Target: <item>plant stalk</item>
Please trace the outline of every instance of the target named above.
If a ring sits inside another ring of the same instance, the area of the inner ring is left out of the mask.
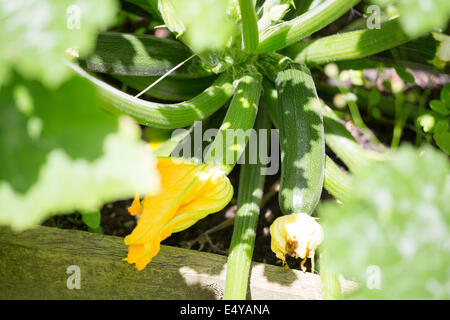
[[[311,10],[289,21],[278,24],[265,30],[260,33],[259,38],[260,39],[257,53],[265,53],[273,51],[277,51],[295,43],[305,38],[336,20],[356,4],[360,2],[360,0],[327,0]]]
[[[257,18],[253,2],[253,0],[239,0],[239,4],[242,18],[242,32],[244,47],[245,52],[250,53],[254,52],[258,46],[259,38],[257,20]]]
[[[262,90],[262,76],[252,64],[239,71],[241,75],[237,81],[237,86],[226,115],[220,128],[205,157],[205,162],[213,163],[218,166],[222,167],[223,171],[228,174],[232,170],[242,154],[249,139],[256,117],[260,95]]]
[[[397,19],[394,19],[380,25],[380,29],[367,29],[343,33],[325,37],[315,40],[298,43],[286,49],[284,53],[296,61],[312,65],[328,63],[334,61],[357,59],[361,59],[398,46],[403,44],[410,40],[410,39],[403,31]]]
[[[233,235],[228,255],[226,281],[224,299],[229,300],[245,299],[247,295],[248,282],[254,247],[255,238],[258,219],[263,192],[265,177],[261,172],[264,168],[259,162],[255,164],[251,164],[246,161],[241,167],[237,207],[237,211],[234,223]],[[270,129],[271,125],[269,116],[266,110],[261,107],[255,125],[255,130],[264,129]]]

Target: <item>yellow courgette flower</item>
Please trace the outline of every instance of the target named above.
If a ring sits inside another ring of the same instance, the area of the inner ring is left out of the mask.
[[[233,187],[223,171],[211,164],[198,164],[188,160],[173,158],[157,158],[157,168],[161,177],[161,189],[158,194],[146,196],[141,207],[140,198],[136,196],[129,210],[132,215],[141,215],[133,232],[125,238],[125,244],[129,246],[129,252],[126,260],[131,264],[135,263],[138,270],[142,270],[160,250],[160,243],[174,232],[178,232],[188,228],[209,214],[220,211],[231,200],[233,193]]]
[[[295,213],[277,218],[272,224],[270,228],[271,240],[271,248],[278,258],[282,260],[284,266],[286,262],[285,255],[287,254],[293,257],[303,259],[301,265],[302,270],[305,271],[304,263],[306,262],[307,258],[314,258],[315,250],[319,246],[323,239],[323,232],[322,228],[315,218],[303,213]]]

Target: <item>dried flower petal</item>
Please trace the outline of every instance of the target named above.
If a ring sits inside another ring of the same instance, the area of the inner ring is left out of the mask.
[[[303,213],[284,215],[276,219],[270,227],[270,233],[272,238],[271,243],[271,248],[278,258],[282,260],[284,265],[286,261],[285,257],[286,253],[293,257],[303,259],[302,264],[302,270],[305,270],[304,264],[307,258],[313,258],[317,247],[319,246],[323,239],[323,233],[322,228],[315,218]]]

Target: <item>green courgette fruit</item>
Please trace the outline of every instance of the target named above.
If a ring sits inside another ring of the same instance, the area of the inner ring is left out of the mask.
[[[179,42],[172,40],[159,38],[149,35],[138,35],[109,32],[99,33],[94,52],[89,56],[78,61],[82,67],[95,72],[124,75],[143,76],[159,76],[164,74],[182,62],[191,57],[193,53],[185,46]],[[172,72],[170,76],[175,76],[187,78],[196,78],[211,75],[211,72],[207,71],[198,57],[194,57]]]
[[[76,73],[92,82],[98,89],[105,103],[103,106],[106,110],[114,114],[125,114],[134,118],[138,123],[149,126],[166,129],[174,129],[192,125],[196,121],[204,119],[210,116],[226,103],[232,95],[234,91],[233,80],[231,74],[227,73],[222,73],[214,83],[203,92],[192,99],[183,102],[170,104],[158,103],[137,98],[121,91],[89,74],[77,65],[69,64]]]
[[[320,198],[322,190],[324,177],[325,148],[324,131],[321,109],[313,80],[309,70],[305,65],[289,63],[287,67],[278,73],[275,81],[278,92],[278,102],[277,109],[278,113],[281,154],[281,179],[279,195],[280,208],[284,214],[300,213],[312,214]]]
[[[349,192],[352,179],[351,175],[343,172],[331,158],[327,154],[325,157],[325,166],[323,187],[336,199],[342,201]],[[275,128],[279,128],[277,109],[277,104],[278,94],[276,91],[275,85],[265,78],[263,82],[264,89],[263,100],[264,105],[268,112]],[[324,120],[324,130],[326,131],[325,120],[325,116],[323,116]],[[325,137],[328,133],[325,131]]]
[[[184,79],[173,77],[167,77],[163,79],[154,86],[146,91],[145,95],[147,95],[158,99],[172,101],[182,101],[190,99],[199,94],[213,83],[215,79],[215,75],[210,77],[207,77],[195,79],[195,81],[188,79]],[[159,79],[159,77],[146,77],[132,76],[114,75],[114,78],[118,79],[124,84],[140,92],[147,88],[152,83]]]

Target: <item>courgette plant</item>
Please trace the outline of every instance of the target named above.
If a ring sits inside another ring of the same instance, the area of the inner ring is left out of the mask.
[[[186,186],[196,195],[202,194],[197,187],[202,183],[222,197],[208,207],[207,199],[200,199],[195,209],[188,200],[187,189],[175,194],[169,208],[159,207],[155,222],[145,213],[152,198],[146,198],[142,207],[138,196],[129,212],[142,215],[141,220],[151,226],[146,230],[141,223],[125,241],[131,246],[128,260],[142,269],[159,250],[159,242],[172,233],[185,229],[209,213],[219,211],[231,199],[230,184],[226,178],[246,149],[249,129],[279,128],[281,152],[281,181],[279,201],[282,212],[295,218],[313,215],[324,188],[339,201],[347,199],[354,174],[362,171],[369,163],[386,160],[386,153],[363,149],[346,129],[337,114],[320,100],[310,68],[333,61],[337,62],[374,57],[389,64],[387,50],[402,46],[430,32],[436,25],[427,23],[409,33],[402,15],[383,22],[378,29],[354,30],[311,40],[304,40],[341,17],[358,4],[361,0],[268,0],[264,1],[242,0],[204,1],[164,0],[126,0],[131,8],[145,11],[152,19],[159,20],[176,36],[176,40],[110,31],[98,34],[93,52],[69,62],[71,69],[96,87],[103,101],[102,107],[114,114],[131,116],[141,125],[163,130],[171,130],[186,127],[192,129],[197,121],[206,122],[227,107],[222,124],[200,166],[187,160],[161,158],[158,165],[170,167],[180,161],[186,173],[179,180],[191,177]],[[264,164],[242,164],[239,183],[237,211],[229,254],[225,294],[225,299],[244,299],[247,295],[247,287],[264,179],[261,169]],[[301,255],[297,250],[298,241],[271,235],[290,247],[286,252],[302,259],[313,258],[318,240]],[[185,136],[178,136],[155,149],[153,154],[167,158]],[[427,67],[444,69],[443,56],[438,54],[441,45],[437,39],[435,61],[420,60]],[[325,151],[325,145],[349,168],[350,174],[344,173]],[[200,177],[211,168],[220,169],[219,185],[211,174],[203,181]],[[225,133],[232,128],[239,136],[230,138]],[[413,57],[403,56],[406,63],[417,63]],[[145,259],[139,255],[142,250],[152,251]],[[108,81],[94,73],[111,75]],[[165,214],[172,210],[171,217]]]
[[[78,66],[73,66],[74,70],[97,85],[108,102],[107,111],[129,114],[141,124],[163,129],[174,129],[193,125],[195,121],[204,120],[221,108],[232,98],[222,125],[204,161],[222,167],[225,173],[229,173],[245,148],[248,138],[244,133],[251,128],[268,128],[268,114],[280,132],[282,168],[279,199],[283,214],[302,213],[312,215],[319,201],[323,186],[338,199],[343,199],[352,178],[340,170],[330,157],[325,155],[325,144],[340,157],[352,172],[356,172],[370,162],[384,159],[384,154],[362,149],[344,127],[334,112],[319,100],[313,78],[307,66],[329,62],[364,58],[404,44],[413,38],[402,29],[399,17],[384,22],[379,29],[350,31],[306,42],[301,41],[339,18],[361,1],[355,0],[291,1],[261,1],[243,0],[229,2],[227,8],[233,22],[240,26],[237,32],[230,32],[224,47],[202,49],[192,32],[194,23],[179,13],[187,7],[173,0],[154,1],[130,1],[157,18],[161,18],[169,29],[177,35],[181,42],[144,35],[133,35],[107,32],[99,35],[94,54],[80,61],[80,65],[89,71],[111,74],[128,86],[140,91],[144,89],[143,78],[150,83],[157,77],[164,76],[162,81],[150,88],[149,95],[170,100],[179,100],[178,92],[188,92],[192,82],[215,81],[202,92],[182,102],[169,104],[152,102],[132,96],[89,74]],[[247,281],[252,254],[260,199],[255,194],[262,189],[264,179],[259,172],[260,164],[243,166],[239,185],[238,208],[229,256],[225,298],[245,298]],[[242,139],[226,139],[225,132],[229,129],[241,129]],[[224,155],[228,150],[234,150],[234,161],[225,163],[218,154]],[[288,11],[291,19],[279,22]],[[264,81],[264,93],[260,104],[260,98]],[[275,20],[269,13],[278,12]],[[165,156],[171,152],[170,148],[165,150]]]

